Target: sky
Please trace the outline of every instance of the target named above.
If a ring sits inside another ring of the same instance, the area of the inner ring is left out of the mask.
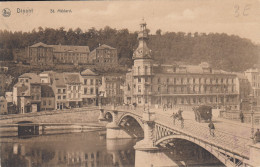
[[[0,9],[2,13],[5,8],[9,8],[12,14],[8,17],[4,17],[1,13],[0,18],[0,30],[23,31],[32,31],[35,27],[36,31],[39,26],[44,28],[47,27],[55,28],[64,27],[67,31],[70,27],[74,29],[78,27],[84,31],[94,27],[98,29],[108,26],[112,28],[121,29],[126,28],[133,32],[139,30],[139,24],[142,18],[144,18],[152,34],[156,33],[156,30],[161,29],[162,33],[169,32],[177,32],[181,31],[187,33],[191,32],[208,33],[224,33],[237,35],[243,38],[247,38],[256,44],[260,44],[260,0],[170,0],[164,0],[142,1],[137,0],[133,1],[78,1],[70,2],[64,1],[54,2],[0,2]],[[33,9],[33,13],[17,13],[17,8],[22,9]],[[62,13],[58,12],[59,9],[72,10],[68,13]],[[52,8],[55,13],[49,12]]]

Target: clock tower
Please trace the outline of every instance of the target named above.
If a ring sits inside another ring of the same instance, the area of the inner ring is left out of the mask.
[[[146,105],[150,105],[151,103],[151,98],[150,94],[151,90],[152,75],[152,71],[153,61],[151,51],[148,47],[147,45],[148,37],[148,32],[146,28],[146,24],[144,20],[142,20],[140,24],[140,30],[138,34],[139,45],[138,46],[136,50],[134,51],[133,56],[134,64],[133,68],[134,84],[134,93],[133,91],[135,101],[139,106],[141,105],[145,106]]]

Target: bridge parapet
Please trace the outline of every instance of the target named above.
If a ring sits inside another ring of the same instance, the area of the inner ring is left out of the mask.
[[[181,138],[189,141],[201,146],[210,152],[218,158],[222,162],[228,166],[238,166],[243,165],[250,166],[254,166],[252,160],[254,160],[254,165],[260,157],[255,158],[250,155],[260,155],[260,154],[252,153],[260,150],[256,149],[256,146],[250,147],[248,146],[253,142],[249,137],[245,137],[217,129],[215,131],[215,137],[211,136],[207,124],[202,124],[194,121],[190,119],[185,119],[185,124],[183,129],[180,121],[176,121],[174,125],[173,120],[170,115],[163,112],[149,112],[139,108],[131,109],[133,108],[126,106],[121,107],[116,107],[117,111],[123,113],[123,112],[135,114],[137,118],[143,119],[144,139],[135,145],[135,150],[141,154],[146,154],[145,152],[152,154],[153,151],[158,152],[158,145],[169,142],[175,138]]]

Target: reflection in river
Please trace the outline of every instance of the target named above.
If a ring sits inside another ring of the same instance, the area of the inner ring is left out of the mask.
[[[135,151],[133,147],[137,140],[130,139],[110,140],[106,140],[103,132],[88,132],[84,133],[76,133],[57,135],[42,136],[24,139],[15,138],[1,139],[1,167],[30,167],[49,166],[54,167],[58,166],[62,167],[67,166],[93,167],[106,166],[121,166],[132,167],[135,163]],[[186,142],[176,140],[169,144],[169,143],[163,147],[164,153],[174,161],[175,161],[177,166],[210,165],[220,165],[218,160],[203,149]]]
[[[136,141],[131,139],[118,140],[116,144],[110,143],[108,148],[107,143],[105,137],[98,132],[88,132],[86,133],[78,133],[59,135],[43,136],[26,139],[9,139],[6,141],[1,140],[1,167],[20,167],[56,166],[82,166],[87,167],[110,166],[134,166],[134,159],[135,155],[133,147]]]

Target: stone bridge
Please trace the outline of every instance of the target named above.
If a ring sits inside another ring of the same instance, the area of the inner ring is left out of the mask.
[[[136,153],[135,166],[166,166],[177,165],[164,154],[162,150],[173,143],[177,139],[193,143],[203,148],[213,155],[226,166],[260,166],[260,144],[258,143],[254,144],[250,138],[251,137],[244,137],[238,136],[234,133],[229,133],[221,129],[216,130],[214,137],[209,134],[209,130],[207,126],[203,126],[199,123],[191,120],[184,120],[184,128],[179,121],[173,122],[173,118],[160,112],[156,112],[151,109],[135,109],[125,106],[111,107],[109,106],[100,108],[100,113],[99,120],[101,121],[111,117],[111,122],[107,124],[107,139],[126,138],[134,138],[143,137],[143,140],[139,141],[135,146]]]

